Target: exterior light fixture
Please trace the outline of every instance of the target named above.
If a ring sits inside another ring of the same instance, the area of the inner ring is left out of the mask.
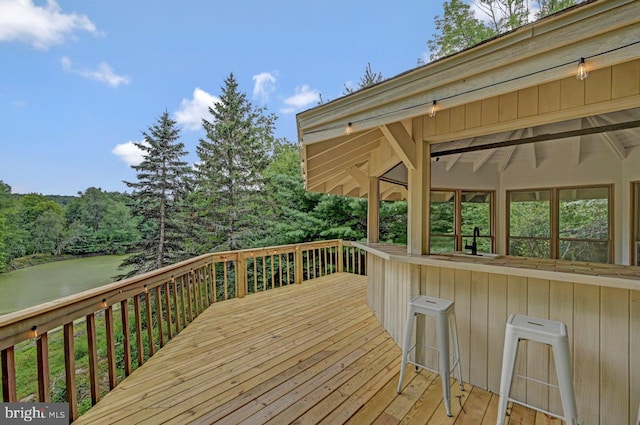
[[[105,298],[103,298],[101,304],[102,308],[107,308],[107,299]]]
[[[580,59],[577,71],[576,78],[579,80],[585,80],[588,76],[588,72],[586,68],[585,60],[584,58],[580,58]]]
[[[38,333],[37,326],[35,325],[31,327],[31,338],[36,339],[34,338],[38,338]]]
[[[437,101],[434,99],[432,104],[428,112],[429,117],[433,117],[432,118],[436,116],[437,108]]]
[[[349,135],[352,134],[353,130],[353,124],[350,122],[349,122],[346,127],[345,130],[345,135]]]

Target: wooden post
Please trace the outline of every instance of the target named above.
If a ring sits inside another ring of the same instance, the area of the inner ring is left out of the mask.
[[[1,353],[3,397],[3,402],[17,402],[16,380],[15,373],[15,367],[14,346],[4,349]]]
[[[123,337],[124,359],[124,367],[125,377],[130,375],[132,371],[131,362],[131,347],[129,322],[128,307],[128,300],[121,300],[121,316]]]
[[[342,240],[339,240],[337,248],[337,271],[339,272],[343,272],[344,270],[344,263],[343,259],[344,253],[344,245]]]
[[[74,327],[73,321],[64,325],[63,331],[64,343],[65,370],[67,403],[69,403],[69,416],[72,421],[78,418],[78,402],[75,371]]]
[[[379,207],[380,201],[379,180],[377,176],[369,176],[368,200],[367,219],[367,243],[375,243],[379,242]]]
[[[45,331],[38,339],[37,344],[38,381],[38,386],[39,402],[51,402],[50,391],[50,378],[49,365],[48,342],[48,335]]]
[[[90,314],[86,316],[87,343],[88,347],[89,367],[90,392],[92,404],[93,406],[99,401],[100,391],[99,386],[97,348],[97,342],[95,318],[95,314]]]
[[[108,306],[105,311],[106,340],[107,348],[108,373],[109,377],[109,385],[111,391],[117,384],[116,356],[115,345],[114,320],[112,307]]]
[[[303,281],[303,253],[300,246],[296,246],[295,256],[294,275],[294,280],[296,284],[301,284]]]
[[[245,257],[243,252],[239,250],[238,254],[238,258],[236,264],[237,268],[236,273],[236,296],[243,299],[246,293],[247,283],[247,278]]]

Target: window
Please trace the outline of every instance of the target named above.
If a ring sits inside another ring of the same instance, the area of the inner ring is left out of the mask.
[[[483,191],[441,190],[431,190],[431,211],[430,252],[435,253],[459,251],[464,250],[464,245],[472,243],[474,227],[480,228],[480,236],[477,240],[478,252],[493,252],[494,248],[493,215],[493,192]]]
[[[507,196],[508,238],[508,255],[606,263],[612,260],[612,247],[610,234],[611,224],[611,186],[596,186],[594,187],[556,188],[535,190],[509,191]]]
[[[631,200],[632,204],[631,213],[632,213],[631,220],[631,238],[632,242],[631,263],[637,266],[640,266],[640,182],[632,182],[632,195]]]

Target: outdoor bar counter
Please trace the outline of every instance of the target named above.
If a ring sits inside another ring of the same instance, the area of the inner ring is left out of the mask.
[[[510,314],[517,313],[564,322],[568,328],[572,357],[575,389],[581,424],[634,424],[640,401],[640,267],[503,256],[495,258],[452,255],[409,255],[405,246],[387,244],[353,243],[367,252],[368,288],[367,294],[369,306],[397,343],[401,345],[408,300],[417,295],[427,295],[454,300],[464,381],[498,394],[506,320]],[[517,373],[543,381],[556,382],[552,355],[546,347],[539,344],[520,344]],[[554,411],[560,411],[559,391],[533,382],[515,379],[511,395],[524,401]],[[427,345],[435,345],[429,323],[418,327]],[[436,366],[436,356],[426,349],[425,360],[432,367]]]

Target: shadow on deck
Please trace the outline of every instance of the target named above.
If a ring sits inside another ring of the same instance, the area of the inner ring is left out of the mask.
[[[154,356],[74,423],[81,424],[238,424],[289,424],[373,424],[495,424],[497,396],[466,384],[466,391],[461,393],[457,385],[452,385],[453,418],[447,417],[442,404],[440,380],[435,374],[425,371],[416,374],[407,370],[404,393],[396,395],[401,351],[366,306],[366,277],[340,273],[306,282],[212,305]],[[511,411],[511,423],[536,424],[536,413],[516,405]]]

